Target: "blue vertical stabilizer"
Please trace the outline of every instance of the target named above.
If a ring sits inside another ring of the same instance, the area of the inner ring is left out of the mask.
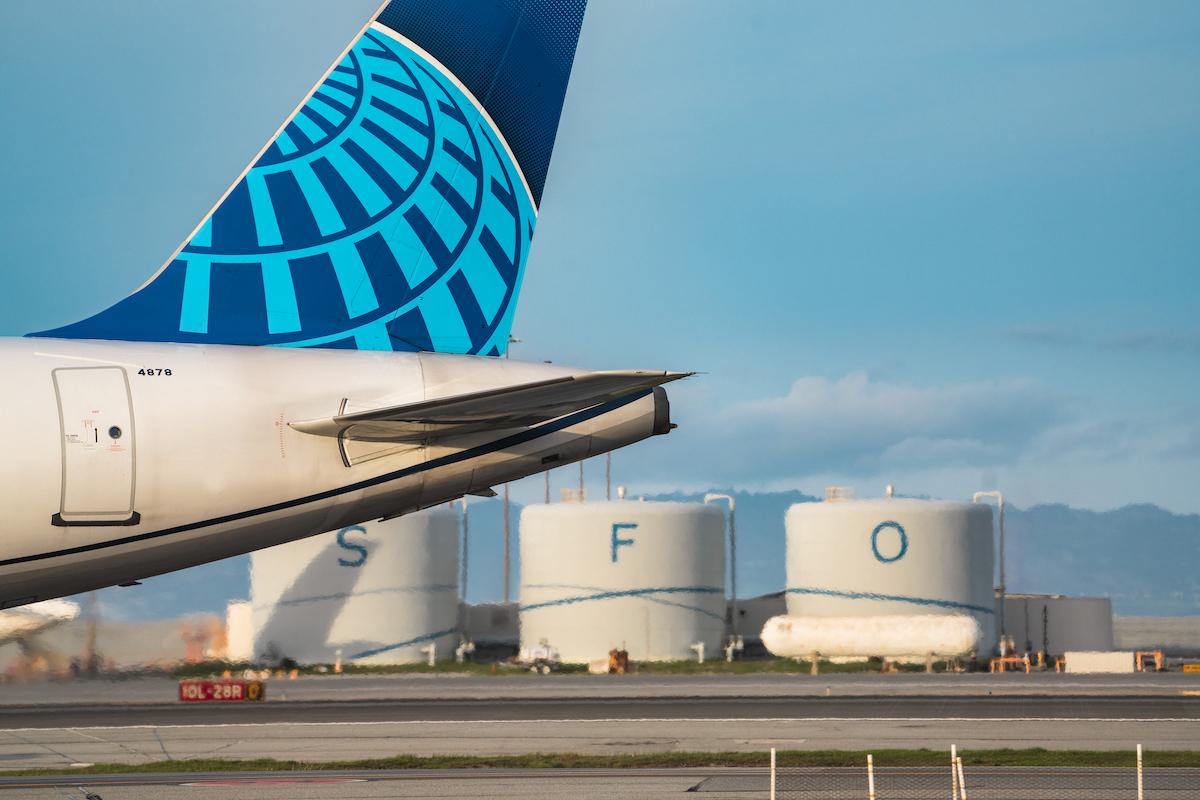
[[[184,244],[146,285],[117,304],[81,322],[30,335],[65,338],[499,354],[505,350],[584,12],[586,0],[393,0],[377,14]]]

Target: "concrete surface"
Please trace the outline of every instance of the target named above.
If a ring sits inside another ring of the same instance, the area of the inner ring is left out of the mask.
[[[575,800],[609,800],[620,797],[671,798],[694,792],[709,800],[766,798],[768,781],[766,770],[708,768],[672,770],[460,770],[365,773],[207,774],[167,776],[111,776],[88,783],[86,787],[106,800],[144,800],[201,796],[215,800],[354,800],[372,798],[447,798],[476,797],[571,798]],[[970,796],[979,800],[1020,797],[1024,800],[1068,799],[1111,800],[1135,796],[1135,777],[1132,769],[1024,768],[974,768],[965,770]],[[866,794],[865,769],[800,769],[781,771],[778,782],[779,798],[863,798]],[[879,800],[949,796],[948,770],[892,769],[878,768],[876,786]],[[1146,779],[1147,798],[1193,798],[1200,789],[1200,770],[1147,770]],[[0,797],[45,798],[82,797],[75,784],[49,777],[45,779],[0,779]]]
[[[859,673],[812,676],[789,674],[697,675],[562,675],[538,676],[524,673],[481,676],[458,673],[420,673],[374,676],[306,676],[296,680],[274,679],[268,680],[267,701],[360,701],[386,699],[428,700],[647,697],[682,697],[943,696],[1161,696],[1178,697],[1182,691],[1200,691],[1200,674],[1170,673],[1137,673],[1130,675],[1075,675],[1051,673],[891,674]],[[164,677],[129,678],[0,684],[0,706],[39,704],[159,703],[176,701],[177,681]]]
[[[626,676],[497,677],[403,676],[272,681],[265,704],[180,704],[174,701],[176,683],[163,679],[4,686],[0,691],[0,770],[102,762],[136,765],[169,758],[270,758],[315,762],[409,755],[510,755],[540,752],[601,754],[686,751],[764,751],[773,746],[783,749],[876,749],[890,747],[970,748],[1131,749],[1138,742],[1157,750],[1200,749],[1199,676],[1177,674],[1079,677],[1025,674],[994,676]]]

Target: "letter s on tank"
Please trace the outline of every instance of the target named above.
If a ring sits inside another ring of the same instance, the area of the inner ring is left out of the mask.
[[[359,533],[366,534],[367,530],[362,525],[354,525],[339,530],[336,537],[337,543],[341,548],[357,554],[352,558],[338,557],[339,565],[347,567],[361,567],[368,558],[369,551],[365,545],[348,541],[346,537],[352,533]]]

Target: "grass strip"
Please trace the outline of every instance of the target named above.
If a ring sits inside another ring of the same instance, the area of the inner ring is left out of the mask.
[[[420,769],[510,768],[515,769],[599,769],[730,767],[766,767],[766,752],[672,752],[639,754],[585,755],[562,753],[540,753],[504,756],[398,756],[367,760],[310,762],[268,759],[227,760],[217,759],[166,760],[140,764],[97,764],[82,768],[0,770],[6,776],[79,775],[145,773],[340,771]],[[1033,748],[959,751],[965,766],[1134,768],[1134,751],[1053,750]],[[867,751],[821,750],[817,751],[778,750],[776,763],[781,767],[849,767],[865,765]],[[870,751],[877,767],[947,766],[949,758],[948,752],[925,749],[886,749]],[[1146,751],[1143,764],[1148,767],[1181,767],[1200,768],[1200,751]]]

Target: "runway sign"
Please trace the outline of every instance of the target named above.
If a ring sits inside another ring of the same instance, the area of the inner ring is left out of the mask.
[[[1189,663],[1183,665],[1183,672],[1188,673],[1200,673],[1200,663]]]
[[[264,700],[265,688],[261,681],[234,680],[225,679],[219,680],[196,680],[191,679],[179,681],[179,701],[184,702],[252,702]]]

